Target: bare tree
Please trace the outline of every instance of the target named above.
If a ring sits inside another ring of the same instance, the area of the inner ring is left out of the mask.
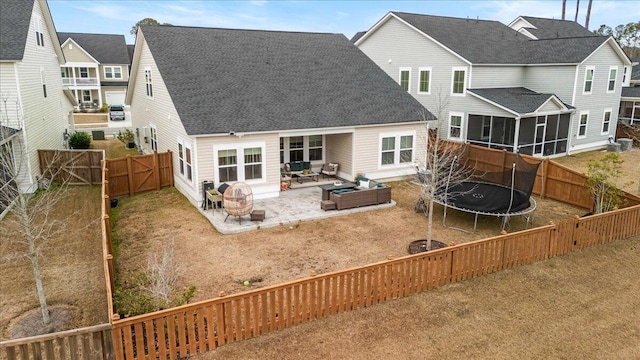
[[[592,6],[592,1],[594,0],[589,0],[586,17],[585,24],[585,28],[589,28],[590,15]]]
[[[576,11],[575,15],[574,22],[577,22],[578,21],[579,5],[580,1],[578,0],[575,2],[577,3],[576,6]]]
[[[437,118],[437,129],[430,129],[430,122],[426,120],[427,134],[425,148],[424,164],[420,164],[419,181],[422,185],[421,190],[421,197],[427,210],[427,250],[431,250],[433,235],[433,210],[435,202],[445,203],[448,198],[457,194],[447,193],[447,189],[470,179],[472,175],[472,170],[462,165],[462,156],[465,151],[465,144],[442,141],[441,136],[446,112],[449,107],[449,96],[440,89],[436,90],[437,103],[434,110]],[[460,128],[453,127],[446,130],[456,137],[461,136],[458,132],[464,131]]]
[[[178,279],[184,272],[184,267],[175,260],[175,244],[172,238],[165,246],[162,256],[158,257],[156,253],[150,254],[145,272],[145,277],[149,283],[141,287],[151,295],[155,301],[157,309],[164,309],[169,308],[172,304],[172,300],[176,293],[176,288]]]
[[[54,210],[59,202],[66,195],[68,187],[66,181],[56,182],[43,178],[39,183],[39,189],[33,193],[25,193],[19,190],[20,179],[26,175],[28,158],[20,130],[8,124],[22,124],[11,117],[19,116],[19,112],[10,111],[8,102],[9,96],[3,94],[0,115],[0,145],[0,203],[7,213],[0,228],[0,241],[8,244],[9,253],[3,256],[3,260],[14,260],[25,259],[30,262],[33,272],[37,295],[44,324],[50,324],[50,314],[46,299],[39,260],[49,241],[65,232],[66,219],[60,219],[54,215]],[[58,171],[50,166],[42,170],[48,179],[60,179]],[[76,215],[72,213],[69,217]]]
[[[566,16],[566,1],[568,0],[563,0],[562,3],[562,12],[561,19],[564,20],[565,20]]]

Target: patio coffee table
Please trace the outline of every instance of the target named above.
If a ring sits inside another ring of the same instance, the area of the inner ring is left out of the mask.
[[[297,178],[297,182],[300,183],[304,182],[301,180],[308,178],[312,179],[312,180],[317,182],[318,180],[319,173],[311,172],[305,174],[303,173],[296,173],[292,175]]]
[[[322,200],[329,200],[330,194],[333,190],[344,189],[352,189],[356,187],[356,184],[351,182],[343,182],[339,185],[334,184],[336,183],[331,184],[319,185],[319,186],[322,190]]]

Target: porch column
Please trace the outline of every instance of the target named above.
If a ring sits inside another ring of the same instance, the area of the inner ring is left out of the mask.
[[[101,87],[100,76],[99,67],[96,67],[96,77],[98,92],[98,106],[102,107],[102,100]]]

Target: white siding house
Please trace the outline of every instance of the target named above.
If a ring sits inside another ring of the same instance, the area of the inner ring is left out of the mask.
[[[358,173],[374,179],[392,178],[415,173],[419,138],[425,134],[424,120],[433,119],[433,115],[408,94],[342,35],[166,26],[141,26],[137,34],[127,98],[132,114],[132,124],[137,134],[136,141],[143,152],[173,151],[175,186],[194,204],[200,205],[203,181],[214,181],[216,188],[221,183],[245,182],[251,186],[254,196],[260,198],[280,196],[280,168],[289,161],[309,161],[315,171],[328,162],[339,162],[339,177],[352,180]],[[395,144],[381,161],[383,138],[386,145]],[[401,152],[411,156],[399,158]]]
[[[509,26],[493,21],[390,12],[364,34],[359,33],[353,42],[389,75],[439,118],[440,133],[450,139],[540,156],[556,156],[605,146],[615,131],[615,126],[609,121],[617,119],[624,69],[632,63],[613,38],[594,35],[575,22],[525,17],[520,17]]]
[[[0,139],[4,151],[12,151],[21,173],[16,180],[20,192],[34,192],[37,188],[37,179],[40,174],[37,149],[62,149],[65,145],[65,136],[68,124],[68,117],[72,107],[70,98],[63,93],[60,65],[64,62],[64,57],[59,46],[54,25],[46,0],[34,0],[32,1],[4,1],[0,3],[0,85],[2,97],[2,112],[1,123],[3,135]]]

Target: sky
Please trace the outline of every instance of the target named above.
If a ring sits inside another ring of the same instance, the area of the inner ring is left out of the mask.
[[[423,14],[499,21],[507,25],[521,15],[561,19],[562,0],[531,0],[509,1],[485,0],[465,1],[461,0],[439,1],[432,0],[412,1],[330,1],[306,1],[302,0],[274,1],[263,0],[243,1],[198,1],[186,0],[180,1],[158,0],[150,1],[128,0],[97,1],[75,0],[48,0],[57,32],[76,32],[125,35],[128,44],[134,44],[135,38],[129,32],[134,24],[144,18],[151,17],[162,23],[185,26],[292,31],[341,33],[350,38],[357,32],[368,30],[390,10]],[[613,26],[640,21],[640,0],[593,0],[589,30],[595,30],[602,24]],[[567,0],[566,19],[574,20],[578,3],[578,22],[584,26],[588,0]]]

